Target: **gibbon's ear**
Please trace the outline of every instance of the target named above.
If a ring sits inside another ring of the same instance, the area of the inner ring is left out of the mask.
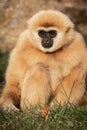
[[[70,31],[71,27],[68,27],[65,32],[68,33]]]
[[[65,32],[68,33],[72,28],[73,30],[75,26],[73,22],[69,19],[68,23],[66,23],[67,27]]]
[[[70,22],[67,27],[65,31],[67,34],[72,28],[73,30],[75,26],[74,25],[70,19]]]

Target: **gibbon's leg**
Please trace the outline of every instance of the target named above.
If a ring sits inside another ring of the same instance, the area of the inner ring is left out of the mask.
[[[28,72],[27,73],[22,85],[21,96],[21,105],[20,105],[22,110],[24,109],[28,109],[32,107],[33,106],[37,106],[37,107],[41,106],[39,107],[46,105],[49,101],[51,94],[51,89],[49,76],[47,68],[42,64],[37,63],[39,64],[35,65],[35,67],[31,67],[33,68]]]
[[[52,101],[50,106],[53,107],[56,103],[58,104],[65,105],[63,104],[68,104],[68,105],[72,104],[76,106],[78,106],[80,103],[81,99],[84,94],[86,90],[85,83],[85,79],[86,73],[79,69],[79,67],[74,69],[73,69],[71,73],[66,77],[65,77],[63,81],[60,81],[59,85],[58,85],[56,90],[55,91],[54,96],[54,100]]]

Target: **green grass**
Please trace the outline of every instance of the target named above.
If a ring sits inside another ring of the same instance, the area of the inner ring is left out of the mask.
[[[60,106],[56,106],[54,110],[51,110],[50,114],[44,117],[43,118],[41,112],[38,113],[36,110],[37,109],[30,110],[32,111],[17,112],[13,112],[7,113],[0,110],[0,130],[87,130],[87,108],[85,107],[81,107],[75,108],[72,106],[69,108],[67,108],[67,106],[62,107]],[[4,76],[7,65],[8,56],[8,52],[4,53],[5,54],[0,53],[0,84],[2,87],[2,83],[4,80]]]
[[[53,110],[50,111],[52,112],[48,115],[44,117],[42,117],[41,113],[36,113],[34,110],[30,111],[18,112],[4,113],[1,109],[0,112],[0,130],[87,130],[87,108],[83,107],[75,108],[71,109],[73,108],[60,107],[62,106],[58,107]]]

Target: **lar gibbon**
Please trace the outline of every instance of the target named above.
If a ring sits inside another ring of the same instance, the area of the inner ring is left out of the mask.
[[[1,107],[5,110],[9,109],[10,110],[18,110],[17,107],[20,103],[20,108],[23,110],[27,108],[31,108],[31,106],[41,105],[44,106],[49,104],[50,108],[55,106],[55,100],[57,104],[59,104],[63,105],[69,102],[70,103],[75,104],[73,105],[78,106],[86,90],[85,80],[87,71],[87,51],[85,43],[83,38],[81,34],[75,31],[74,26],[74,25],[70,19],[64,14],[62,12],[50,10],[44,10],[46,11],[41,11],[36,14],[29,19],[28,23],[28,27],[20,36],[17,44],[11,53],[8,66],[6,73],[6,84],[3,91],[0,101],[0,103]]]

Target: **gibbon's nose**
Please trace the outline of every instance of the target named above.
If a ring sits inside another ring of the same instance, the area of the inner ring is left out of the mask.
[[[42,41],[42,46],[45,48],[49,48],[53,46],[53,40],[49,38],[44,38]]]

